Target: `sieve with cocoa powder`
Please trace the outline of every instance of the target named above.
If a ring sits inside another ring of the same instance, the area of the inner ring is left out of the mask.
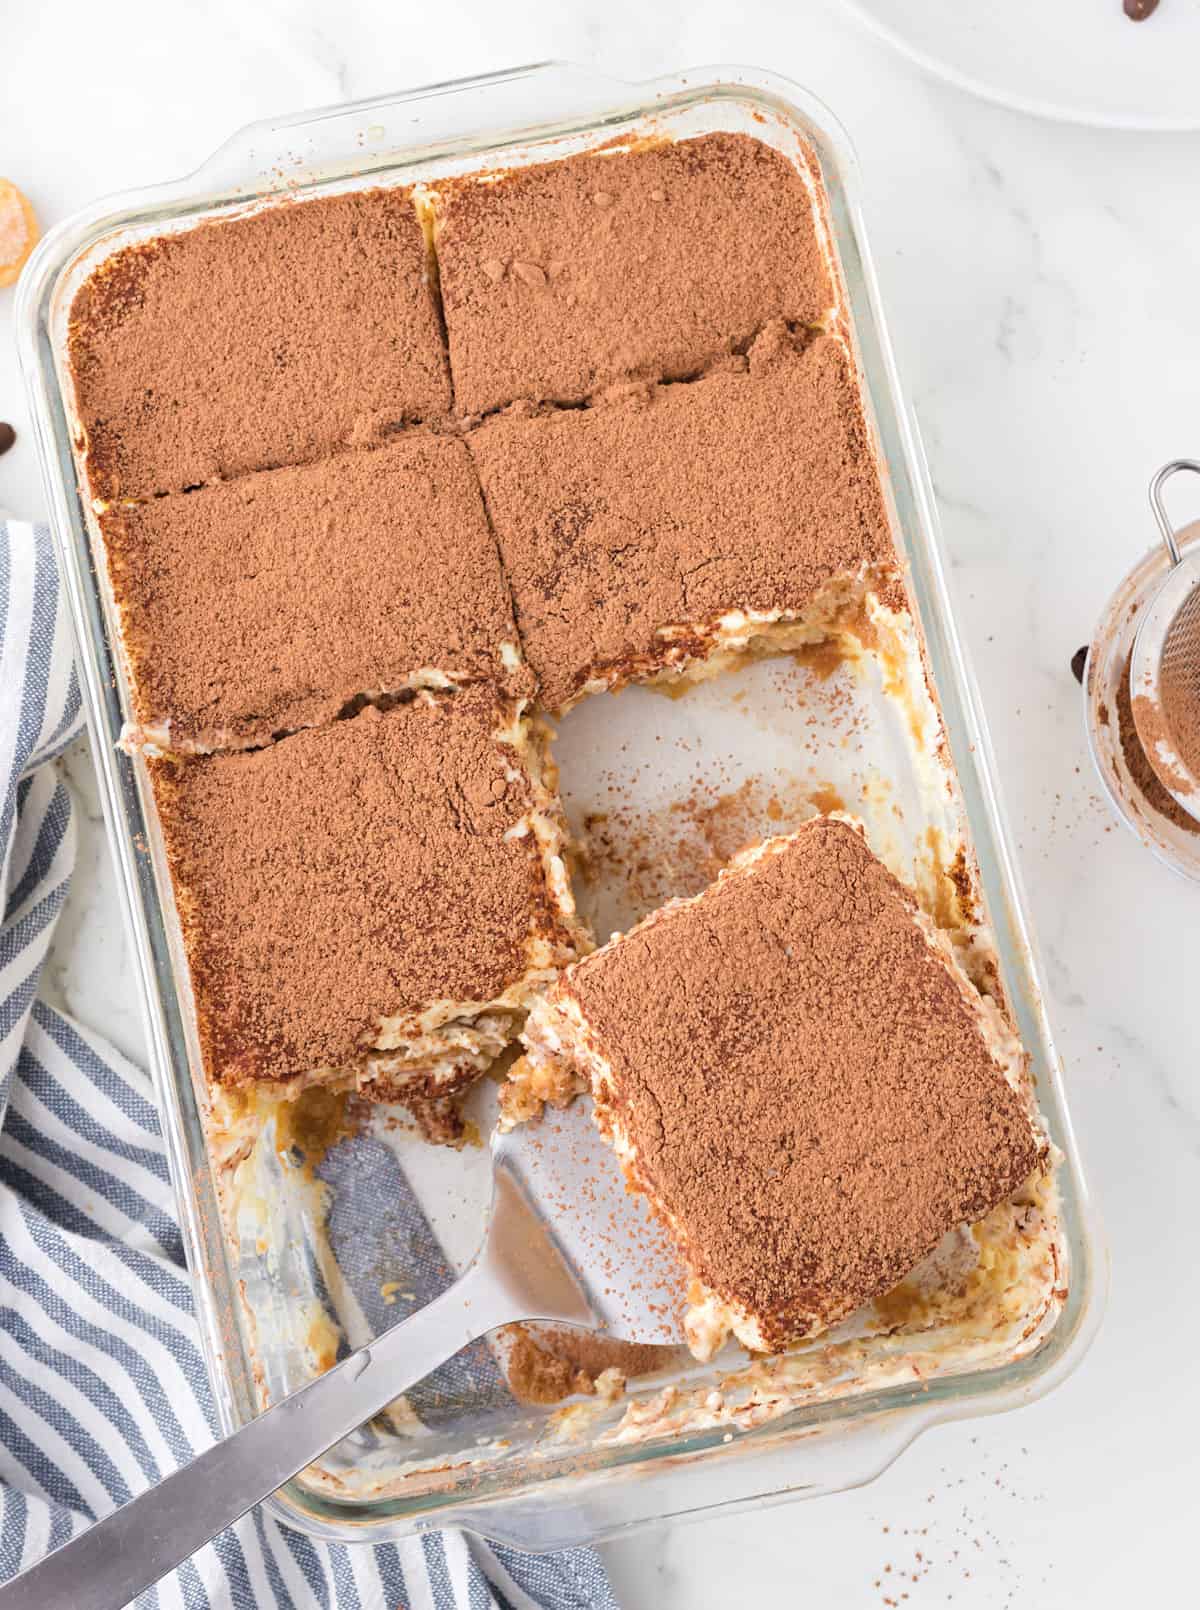
[[[1200,461],[1178,459],[1162,467],[1152,479],[1149,490],[1151,503],[1171,565],[1165,579],[1148,603],[1134,641],[1130,665],[1130,694],[1134,722],[1147,758],[1156,775],[1181,808],[1200,821],[1200,550],[1182,551],[1163,501],[1163,489],[1169,479],[1183,471],[1200,474]]]

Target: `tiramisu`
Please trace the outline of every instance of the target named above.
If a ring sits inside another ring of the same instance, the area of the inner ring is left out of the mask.
[[[818,816],[790,837],[773,839],[744,853],[700,896],[669,904],[566,971],[531,1014],[525,1033],[532,1062],[568,1068],[593,1091],[598,1118],[629,1173],[670,1227],[693,1278],[686,1327],[694,1353],[709,1358],[731,1331],[747,1348],[770,1352],[827,1327],[896,1284],[956,1226],[975,1221],[1020,1187],[1047,1156],[1025,1081],[1023,1056],[1003,1014],[969,984],[944,941],[848,820]]]
[[[468,452],[462,441],[414,430],[375,450],[341,455],[306,466],[263,472],[137,505],[114,505],[100,518],[129,667],[136,725],[131,738],[184,751],[265,744],[275,734],[327,721],[357,696],[484,680],[521,692],[520,656],[508,593]]]
[[[537,737],[484,687],[451,694],[418,693],[385,712],[372,705],[353,718],[298,733],[260,750],[149,762],[188,956],[204,1069],[211,1084],[345,1079],[395,1097],[444,1095],[479,1072],[513,1035],[513,1017],[575,952],[577,935],[559,848],[557,807],[538,779]]]
[[[627,682],[707,677],[742,656],[826,644],[834,657],[873,647],[932,800],[930,840],[956,800],[924,666],[854,357],[815,157],[803,149],[722,133],[625,145],[497,172],[276,204],[123,246],[94,268],[75,299],[68,338],[80,466],[103,544],[130,721],[124,743],[151,789],[175,898],[202,1075],[208,1143],[239,1257],[257,1257],[263,1195],[280,1189],[278,1164],[307,1102],[342,1113],[342,1091],[408,1104],[429,1136],[462,1140],[456,1095],[524,1035],[525,1051],[502,1099],[507,1123],[587,1088],[627,1174],[663,1218],[688,1269],[688,1340],[703,1359],[732,1334],[750,1350],[777,1353],[897,1288],[952,1231],[996,1210],[1016,1237],[1047,1158],[1020,1049],[1003,1011],[969,982],[949,944],[847,819],[827,815],[744,852],[693,898],[668,903],[594,954],[574,912],[554,770],[540,717]],[[525,1336],[519,1356],[534,1400],[617,1387],[620,1370]]]
[[[471,433],[470,442],[512,590],[524,650],[549,709],[561,711],[587,692],[692,666],[723,649],[738,649],[787,622],[794,642],[824,636],[872,584],[903,598],[894,575],[896,560],[871,445],[847,355],[835,338],[797,336],[780,320],[761,335],[748,353],[693,384],[630,387],[601,404],[584,409],[502,414]]]
[[[352,192],[314,201],[278,204],[252,215],[155,237],[114,252],[95,270],[74,299],[68,349],[91,496],[99,500],[148,496],[379,441],[404,423],[439,416],[449,410],[450,384],[425,237],[409,190]]]
[[[450,183],[435,196],[435,236],[457,410],[478,415],[521,398],[575,403],[616,381],[637,377],[667,380],[694,375],[713,360],[743,347],[773,317],[812,327],[828,321],[838,301],[814,178],[802,154],[799,165],[761,141],[737,134],[717,133],[686,141],[596,152]]]

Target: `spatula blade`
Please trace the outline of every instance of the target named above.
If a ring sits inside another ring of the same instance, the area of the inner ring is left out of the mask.
[[[644,1194],[628,1189],[617,1156],[594,1126],[589,1097],[580,1097],[565,1110],[548,1109],[539,1121],[523,1124],[493,1142],[496,1166],[513,1176],[581,1281],[600,1327],[619,1340],[676,1346],[684,1341],[681,1314],[688,1280],[665,1230],[651,1212]]]

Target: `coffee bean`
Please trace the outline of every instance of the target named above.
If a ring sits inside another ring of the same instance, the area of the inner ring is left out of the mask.
[[[1123,0],[1124,14],[1130,19],[1137,22],[1147,19],[1157,8],[1159,0]]]
[[[1078,682],[1082,685],[1088,652],[1088,646],[1083,644],[1073,655],[1070,663],[1072,672]]]
[[[0,456],[5,453],[13,446],[16,439],[16,432],[8,422],[0,421]]]

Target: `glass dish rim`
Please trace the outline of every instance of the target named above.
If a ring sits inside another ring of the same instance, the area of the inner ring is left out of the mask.
[[[854,1480],[870,1479],[920,1430],[943,1420],[1010,1407],[1048,1390],[1082,1358],[1100,1320],[1103,1258],[1095,1211],[1088,1195],[1042,998],[1039,967],[996,783],[995,766],[975,683],[958,635],[944,574],[940,532],[924,457],[892,353],[861,214],[857,160],[838,120],[814,95],[779,75],[731,66],[704,67],[632,84],[563,63],[546,62],[251,123],[221,145],[207,162],[182,179],[100,201],[61,224],[43,241],[22,280],[18,304],[18,340],[59,555],[77,633],[89,725],[95,738],[105,816],[117,864],[150,1035],[151,1062],[183,1227],[205,1356],[224,1432],[240,1423],[251,1400],[236,1320],[220,1306],[234,1300],[223,1240],[195,1189],[196,1147],[172,1068],[184,1043],[177,1000],[163,1002],[159,985],[164,960],[147,925],[147,901],[163,922],[144,851],[137,851],[131,826],[142,825],[136,791],[112,751],[101,657],[112,653],[102,621],[98,635],[89,539],[75,480],[70,431],[45,314],[62,277],[105,232],[248,203],[458,154],[486,161],[487,153],[600,131],[697,101],[726,98],[757,102],[798,128],[832,161],[851,241],[835,230],[840,253],[853,246],[880,375],[864,370],[873,399],[881,387],[894,418],[899,465],[883,454],[894,484],[903,470],[914,507],[902,527],[911,548],[912,526],[922,538],[930,599],[918,612],[928,639],[932,612],[949,676],[935,678],[949,736],[947,680],[959,733],[953,748],[982,883],[1005,904],[1003,925],[992,912],[1006,975],[1024,985],[1017,1006],[1026,1039],[1032,1024],[1052,1105],[1051,1131],[1064,1156],[1060,1177],[1072,1264],[1067,1302],[1044,1342],[1016,1363],[947,1375],[928,1384],[887,1387],[794,1410],[777,1423],[735,1435],[743,1467],[756,1451],[826,1430],[847,1430],[873,1418],[890,1420],[890,1456]],[[529,1548],[528,1527],[503,1515],[532,1494],[549,1501],[562,1486],[593,1489],[641,1464],[653,1475],[714,1447],[713,1432],[697,1432],[616,1453],[602,1471],[553,1473],[471,1497],[452,1491],[345,1506],[293,1483],[271,1502],[287,1523],[329,1540],[385,1541],[418,1528],[458,1523]],[[320,164],[249,187],[228,182],[257,147],[337,119],[363,119],[436,96],[483,94],[536,76],[582,104],[570,115],[515,128],[503,123],[452,138]],[[996,865],[990,876],[979,850],[982,836]],[[662,1514],[647,1512],[621,1525],[654,1523]],[[226,1276],[224,1292],[214,1288],[213,1265]],[[603,1523],[589,1537],[613,1535]]]

